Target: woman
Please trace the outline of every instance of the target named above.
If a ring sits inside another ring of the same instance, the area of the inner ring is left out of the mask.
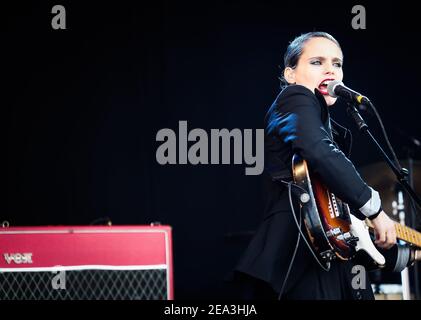
[[[286,187],[274,181],[281,176],[286,179],[291,177],[291,159],[294,153],[299,153],[307,162],[310,168],[318,173],[328,188],[348,204],[356,216],[362,220],[366,218],[370,219],[376,231],[376,245],[382,249],[389,249],[396,244],[396,234],[393,222],[382,209],[379,194],[362,180],[352,163],[342,151],[348,150],[350,132],[330,119],[328,108],[335,103],[337,99],[328,95],[327,86],[330,81],[343,79],[343,54],[338,42],[329,34],[322,32],[311,32],[300,36],[290,43],[284,56],[283,89],[267,113],[265,120],[265,163],[268,200],[263,220],[236,269],[238,276],[249,289],[245,298],[321,299],[374,299],[371,287],[368,282],[353,288],[352,279],[356,276],[353,261],[334,260],[329,271],[324,271],[315,260],[304,241],[300,242],[295,253],[298,232],[293,216]]]

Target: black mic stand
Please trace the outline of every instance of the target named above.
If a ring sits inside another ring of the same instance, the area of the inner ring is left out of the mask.
[[[402,186],[416,203],[420,209],[421,207],[421,200],[409,184],[408,179],[409,172],[406,168],[398,169],[385,152],[371,133],[367,125],[361,116],[356,108],[356,105],[352,103],[348,103],[347,112],[350,116],[355,122],[359,130],[363,132],[369,136],[371,142],[373,142],[395,175],[397,179]]]
[[[371,142],[373,142],[395,175],[398,181],[405,190],[416,203],[420,209],[421,207],[421,200],[415,192],[411,186],[412,182],[412,158],[409,158],[410,162],[409,163],[410,168],[409,172],[406,168],[398,169],[385,152],[371,133],[367,125],[364,120],[359,113],[356,107],[356,103],[348,103],[347,112],[350,117],[354,120],[359,130],[363,132],[369,136]],[[414,273],[415,277],[415,299],[420,299],[419,294],[418,273],[418,267],[416,262],[415,267]],[[412,222],[415,223],[415,213],[419,215],[418,211],[414,210],[413,206],[409,206],[411,214],[411,225],[412,227]],[[410,180],[408,182],[408,176]]]
[[[413,170],[413,158],[412,158],[415,147],[420,148],[411,138],[412,146],[405,148],[407,152],[407,157],[409,174],[408,177],[409,185],[414,189],[413,175],[414,171]],[[420,291],[419,278],[419,270],[417,260],[413,266],[412,274],[414,282],[414,295],[417,300],[421,299]],[[411,228],[416,229],[417,223],[416,215],[416,211],[413,205],[410,205],[408,209],[409,217],[408,221]]]

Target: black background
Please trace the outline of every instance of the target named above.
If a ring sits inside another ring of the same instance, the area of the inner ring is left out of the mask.
[[[247,237],[229,237],[255,230],[264,207],[262,177],[244,175],[245,165],[158,165],[154,154],[160,143],[155,140],[156,133],[163,128],[178,129],[178,121],[187,119],[189,129],[202,128],[210,132],[210,128],[263,128],[264,114],[278,93],[280,69],[283,54],[289,41],[299,34],[314,30],[330,32],[341,44],[344,55],[344,83],[370,97],[379,110],[399,158],[404,159],[411,144],[405,135],[421,138],[419,99],[421,60],[418,47],[420,27],[418,10],[411,4],[402,1],[379,4],[349,1],[333,4],[322,2],[248,1],[156,1],[152,3],[124,2],[46,2],[38,4],[20,2],[2,7],[2,126],[3,171],[1,180],[6,191],[1,203],[0,220],[8,220],[12,226],[51,225],[88,225],[108,216],[114,225],[147,224],[156,221],[173,226],[175,275],[175,297],[180,299],[231,298],[237,294],[222,281],[247,245]],[[346,115],[342,103],[332,109],[333,118],[354,130],[354,148],[351,158],[358,167],[380,161],[380,157],[363,136],[359,135]],[[353,30],[351,8],[357,4],[365,5],[367,13],[367,30]],[[53,30],[51,8],[56,4],[65,5],[67,30]],[[378,124],[373,117],[366,115],[373,132],[382,141]],[[420,150],[414,150],[413,157],[420,159]]]

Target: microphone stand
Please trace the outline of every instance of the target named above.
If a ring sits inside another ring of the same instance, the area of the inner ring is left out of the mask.
[[[415,262],[413,266],[412,274],[414,285],[413,284],[415,299],[417,300],[421,299],[420,292],[419,271],[419,267],[417,262]],[[409,146],[407,149],[407,155],[409,174],[408,180],[411,187],[413,188],[414,187],[413,178],[413,163],[412,152],[414,148],[414,146],[412,146],[412,150]],[[413,205],[409,205],[408,211],[409,215],[409,224],[414,230],[416,226],[416,211]]]
[[[396,177],[399,182],[402,186],[416,203],[420,209],[421,207],[421,200],[410,185],[408,181],[408,177],[409,173],[407,169],[403,167],[400,171],[391,160],[377,141],[371,133],[367,125],[359,113],[356,107],[356,103],[348,103],[347,112],[350,117],[354,120],[359,130],[368,135],[370,139],[375,145]]]
[[[356,107],[356,103],[348,103],[347,112],[350,117],[354,120],[359,130],[363,132],[369,136],[371,142],[373,142],[395,175],[397,179],[400,184],[415,202],[421,209],[421,200],[415,192],[412,187],[412,162],[410,157],[409,162],[410,172],[406,168],[398,169],[385,152],[371,133],[367,125],[364,120],[359,113]],[[415,298],[419,300],[419,296],[418,271],[418,267],[416,262],[415,265],[414,275],[415,285]],[[415,216],[414,212],[419,215],[419,211],[413,210],[413,206],[409,206],[411,214],[411,222],[415,222]],[[408,175],[410,179],[408,182]]]

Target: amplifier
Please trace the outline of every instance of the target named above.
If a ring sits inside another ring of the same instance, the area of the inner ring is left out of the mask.
[[[98,300],[110,300],[135,299],[156,300],[173,299],[172,229],[169,225],[145,226],[116,226],[20,227],[0,228],[0,300],[47,300],[51,299]]]

